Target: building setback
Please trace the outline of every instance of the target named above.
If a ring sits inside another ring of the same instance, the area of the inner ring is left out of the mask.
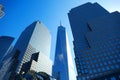
[[[120,21],[119,23],[120,17],[120,13],[116,11],[117,12],[110,13],[102,7],[97,3],[87,3],[80,6],[73,8],[68,14],[71,27],[74,39],[73,43],[74,45],[75,60],[77,69],[78,76],[77,77],[78,80],[106,80],[110,79],[119,80],[120,78],[120,26]]]
[[[57,37],[56,46],[55,55],[54,64],[52,70],[52,74],[56,79],[57,80],[69,80],[68,65],[68,58],[67,49],[66,34],[65,28],[63,26],[59,26],[58,28]]]
[[[44,24],[38,21],[34,22],[30,25],[23,31],[15,45],[14,49],[13,50],[14,55],[13,56],[13,65],[11,67],[11,74],[10,79],[14,78],[15,77],[11,75],[13,74],[13,75],[17,74],[21,74],[25,73],[29,70],[32,70],[38,72],[44,72],[48,74],[49,75],[53,74],[52,73],[52,61],[50,59],[50,50],[51,40],[51,36],[49,31],[44,25]]]

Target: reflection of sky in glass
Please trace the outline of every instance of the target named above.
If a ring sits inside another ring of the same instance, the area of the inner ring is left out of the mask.
[[[59,24],[60,19],[64,27],[65,26],[68,33],[69,41],[70,41],[70,45],[72,52],[72,56],[74,56],[73,49],[72,51],[73,47],[72,41],[73,41],[72,35],[68,18],[67,14],[69,11],[71,9],[75,7],[85,3],[88,2],[97,2],[106,9],[111,12],[116,11],[114,10],[120,11],[120,0],[51,0],[53,1],[45,0],[0,0],[0,3],[2,3],[5,9],[5,14],[0,20],[0,35],[6,35],[15,37],[16,38],[15,42],[16,41],[23,30],[30,24],[34,21],[39,20],[43,22],[48,28],[50,31],[52,36],[51,51],[51,59],[54,60],[55,46],[56,41],[57,27]]]
[[[73,62],[74,57],[72,57],[70,46],[67,33],[66,34],[66,43],[67,41],[66,45],[67,43],[67,48],[68,60],[69,73],[69,80],[76,80],[76,71],[75,73],[76,69],[75,71],[74,60]]]
[[[62,63],[63,57],[64,59],[62,52],[59,56],[59,59]]]

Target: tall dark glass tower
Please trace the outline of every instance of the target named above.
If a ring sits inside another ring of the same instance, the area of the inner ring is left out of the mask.
[[[7,55],[7,54],[9,51],[11,45],[14,39],[13,37],[5,36],[0,36],[0,64],[5,55]]]
[[[111,80],[109,79],[119,80],[120,78],[120,26],[120,21],[119,23],[120,17],[120,13],[118,12],[109,13],[108,11],[107,11],[97,3],[87,3],[72,9],[71,10],[68,14],[71,27],[74,39],[73,44],[74,42],[74,47],[75,59],[77,70],[78,75],[77,78],[79,80]]]
[[[68,60],[67,49],[66,34],[65,28],[63,26],[59,26],[58,28],[57,37],[56,45],[55,58],[53,67],[52,74],[57,80],[69,80],[68,65]]]
[[[12,46],[11,45],[14,39],[13,37],[5,36],[0,36],[0,80],[4,80],[3,77],[4,77],[6,73],[8,68],[9,68],[9,64],[10,64],[8,60],[9,60],[9,57],[8,56],[13,54],[11,54],[12,48]]]

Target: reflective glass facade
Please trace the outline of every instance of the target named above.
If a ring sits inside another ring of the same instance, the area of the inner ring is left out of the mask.
[[[14,39],[13,37],[5,36],[0,36],[0,80],[6,80],[7,78],[7,76],[6,76],[8,72],[10,64],[11,64],[10,60],[11,58],[11,54],[12,56],[11,52],[13,48],[11,45]]]
[[[119,24],[120,17],[120,13],[118,12],[116,12],[110,13],[100,6],[99,4],[95,3],[87,3],[78,7],[71,9],[70,13],[68,13],[69,18],[73,35],[74,39],[74,44],[75,60],[78,74],[77,79],[80,80],[119,80],[120,72],[120,48],[119,50],[120,42],[120,27],[119,29],[120,23]]]
[[[37,21],[35,22],[30,25],[23,31],[18,40],[14,48],[13,52],[18,54],[15,55],[19,57],[17,58],[15,57],[17,62],[16,63],[16,73],[18,73],[18,74],[23,72],[25,72],[23,71],[28,69],[32,70],[39,72],[42,71],[48,73],[50,75],[51,75],[52,61],[51,63],[50,56],[50,50],[51,40],[51,36],[49,31],[41,22]],[[40,54],[35,57],[38,57],[38,59],[35,59],[38,61],[34,61],[34,57],[32,61],[32,55],[35,54],[38,53]],[[46,59],[47,57],[48,64],[42,65],[37,63],[40,63],[38,62],[45,63],[45,60],[43,59]],[[46,57],[46,58],[40,58],[43,57],[39,55],[42,55]],[[47,67],[48,65],[50,70],[47,70]],[[43,67],[44,67],[44,71],[40,69]],[[37,64],[35,65],[33,63],[33,62]],[[33,66],[35,66],[37,67],[33,67]],[[31,69],[31,65],[32,67]]]
[[[57,37],[56,46],[55,57],[54,64],[52,70],[52,74],[54,78],[55,76],[56,80],[69,80],[68,65],[68,58],[67,49],[66,34],[65,28],[61,26],[58,27]]]
[[[33,60],[32,61],[31,65],[30,70],[33,70],[37,72],[44,72],[50,75],[52,75],[52,61],[46,56],[42,53],[39,53],[38,58],[38,60],[37,61]]]
[[[2,60],[5,56],[5,54],[6,56],[9,51],[9,49],[14,39],[14,38],[6,36],[0,36],[0,64]]]

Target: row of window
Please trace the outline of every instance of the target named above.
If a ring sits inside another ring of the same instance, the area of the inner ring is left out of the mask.
[[[120,38],[118,36],[117,37],[112,37],[110,36],[110,37],[107,36],[107,37],[102,40],[97,40],[97,41],[94,41],[93,39],[92,43],[94,43],[94,44],[100,44],[101,43],[102,44],[104,42],[104,44],[109,44],[109,43],[112,44],[112,43],[118,43],[120,41]],[[114,36],[116,36],[115,34]],[[111,37],[111,38],[110,38]],[[106,43],[105,43],[106,42]]]
[[[118,78],[114,77],[112,77],[109,79],[108,79],[107,78],[103,80],[117,80],[119,79],[120,80],[120,76],[119,74]],[[77,80],[84,80],[89,79],[95,76],[90,75],[92,76],[83,77],[80,79]]]
[[[101,75],[105,75],[101,73],[99,74],[89,75],[82,77],[81,77],[77,80],[87,80],[94,77],[99,77]],[[108,78],[105,78],[104,80],[120,80],[120,75],[116,75],[118,76],[112,76]],[[103,79],[102,79],[102,80],[103,80]]]
[[[120,51],[117,49],[111,49],[110,51],[110,47],[109,49],[101,49],[98,51],[92,51],[88,53],[84,53],[78,57],[85,58],[90,58],[88,57],[93,58],[94,58],[97,57],[95,58],[100,57],[107,56],[112,54],[116,54],[120,53]]]
[[[85,74],[87,73],[92,74],[97,73],[104,72],[112,70],[119,69],[120,67],[120,65],[118,64],[113,64],[115,65],[110,65],[97,68],[93,68],[92,70],[92,68],[86,69],[85,68],[79,69],[78,67],[78,73]]]
[[[91,66],[95,65],[93,66],[99,67],[97,66],[102,66],[106,65],[113,64],[120,62],[120,57],[112,59],[112,56],[108,57],[106,57],[101,59],[99,58],[95,60],[83,61],[77,61],[76,59],[76,64],[81,65],[79,66],[84,66],[88,65],[89,66],[90,65]]]

